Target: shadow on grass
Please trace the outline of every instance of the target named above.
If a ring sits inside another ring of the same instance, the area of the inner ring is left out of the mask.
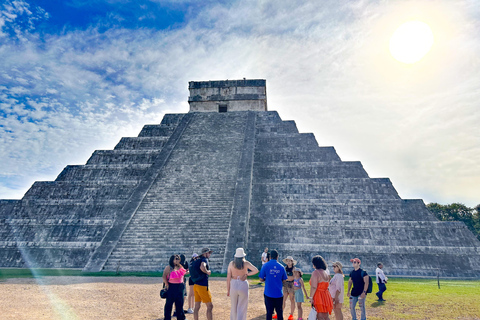
[[[384,303],[387,301],[377,301],[373,303],[370,305],[373,309],[374,308],[380,307],[386,304]]]

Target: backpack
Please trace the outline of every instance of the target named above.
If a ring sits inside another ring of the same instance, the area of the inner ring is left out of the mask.
[[[199,258],[192,263],[190,267],[190,276],[193,282],[195,283],[202,280],[207,276],[200,268],[200,267],[202,263],[202,259]]]
[[[371,293],[372,291],[373,285],[372,278],[368,275],[369,282],[368,286],[367,293]],[[364,277],[366,272],[362,270],[361,277],[362,275],[362,279]]]

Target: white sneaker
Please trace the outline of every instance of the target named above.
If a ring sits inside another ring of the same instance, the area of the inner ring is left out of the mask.
[[[188,308],[187,313],[189,314],[193,314],[194,312],[192,308]]]

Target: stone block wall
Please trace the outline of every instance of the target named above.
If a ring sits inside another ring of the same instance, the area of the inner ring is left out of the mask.
[[[141,132],[141,137],[122,139],[113,150],[96,150],[85,165],[67,166],[54,181],[35,182],[22,199],[5,205],[0,204],[0,212],[3,216],[0,220],[0,232],[2,236],[0,243],[0,259],[2,267],[83,268],[91,255],[97,248],[117,217],[117,213],[123,206],[159,153],[163,145],[181,119],[181,115],[166,115],[161,125],[148,125]]]
[[[438,222],[427,210],[422,200],[401,200],[389,178],[370,178],[360,162],[341,160],[333,147],[319,147],[313,134],[299,133],[294,121],[282,121],[277,112],[259,111],[220,112],[191,112],[187,114],[166,114],[160,124],[145,125],[138,137],[122,138],[113,150],[96,150],[85,165],[67,166],[54,181],[35,182],[21,200],[0,200],[0,259],[2,267],[27,267],[82,268],[87,271],[113,270],[146,271],[162,270],[173,253],[198,254],[203,246],[215,250],[210,260],[213,271],[225,271],[237,246],[246,248],[249,260],[260,266],[260,255],[265,246],[279,250],[281,259],[292,254],[305,272],[312,271],[311,258],[319,253],[329,261],[340,260],[349,273],[351,258],[359,256],[366,271],[373,272],[378,261],[382,261],[388,275],[480,277],[480,243],[463,223]],[[233,92],[227,85],[223,93]],[[201,85],[196,89],[209,91]]]
[[[251,260],[260,265],[260,256],[264,248],[277,249],[280,253],[280,260],[291,254],[299,263],[299,267],[308,272],[312,271],[311,260],[314,255],[320,254],[328,261],[342,261],[346,272],[351,270],[350,258],[359,257],[367,271],[374,272],[377,261],[382,261],[388,274],[434,276],[438,272],[443,276],[480,276],[479,243],[463,224],[448,224],[438,221],[429,213],[422,200],[402,200],[388,178],[370,178],[359,162],[342,162],[332,147],[318,147],[313,135],[298,133],[291,123],[282,121],[276,112],[265,112],[257,115],[250,212],[247,245]],[[458,266],[450,262],[463,260]]]

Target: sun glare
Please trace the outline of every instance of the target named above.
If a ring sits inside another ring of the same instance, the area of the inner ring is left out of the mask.
[[[429,51],[434,43],[434,39],[432,31],[426,23],[419,21],[408,21],[403,24],[395,31],[390,39],[390,52],[395,59],[403,63],[412,64],[422,59]]]

